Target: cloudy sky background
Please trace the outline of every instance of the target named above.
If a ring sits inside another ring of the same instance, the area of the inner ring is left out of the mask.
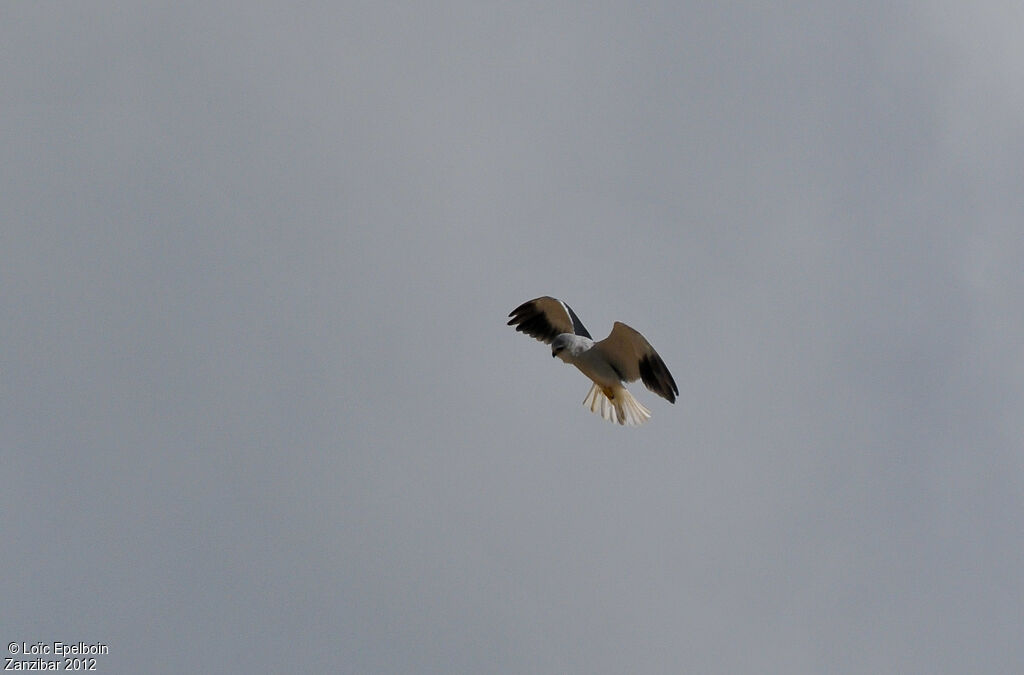
[[[1020,671],[1024,664],[1024,50],[1020,2],[926,3],[510,3],[6,3],[0,27],[0,425],[0,640],[109,643],[99,672],[179,672],[190,663],[207,672],[628,672],[943,673]],[[503,324],[513,306],[544,293],[567,299],[596,337],[620,319],[642,330],[665,358],[682,391],[675,407],[634,385],[654,417],[641,429],[617,429],[582,408],[588,381]]]

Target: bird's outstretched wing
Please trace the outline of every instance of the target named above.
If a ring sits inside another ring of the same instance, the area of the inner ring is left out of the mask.
[[[572,333],[588,338],[592,338],[576,314],[566,303],[547,295],[524,303],[511,312],[508,325],[515,326],[516,330],[549,344],[560,334]]]
[[[613,329],[607,338],[596,343],[594,349],[598,349],[625,381],[630,382],[641,379],[647,388],[672,403],[679,392],[676,384],[662,359],[642,334],[622,322],[615,322]]]

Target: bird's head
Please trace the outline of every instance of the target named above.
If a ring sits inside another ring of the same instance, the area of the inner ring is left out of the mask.
[[[573,344],[574,335],[566,333],[557,336],[553,341],[551,345],[552,351],[552,357],[561,357],[563,361],[569,362],[565,358],[571,354],[570,346]]]

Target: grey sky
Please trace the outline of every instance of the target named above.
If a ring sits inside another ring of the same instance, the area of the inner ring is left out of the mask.
[[[99,672],[389,672],[1007,673],[1024,669],[1024,88],[1020,3],[816,3],[651,5],[423,3],[23,3],[7,3],[0,26],[0,298],[0,472],[0,639],[108,643]],[[503,323],[513,306],[544,293],[566,299],[597,338],[619,319],[641,330],[665,359],[681,389],[675,407],[634,386],[654,418],[641,429],[617,429],[582,408],[589,382]]]

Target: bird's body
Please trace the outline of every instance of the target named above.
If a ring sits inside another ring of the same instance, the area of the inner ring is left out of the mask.
[[[673,404],[678,388],[659,355],[640,333],[620,322],[615,322],[613,330],[605,340],[594,342],[580,320],[568,305],[556,299],[545,296],[524,303],[510,314],[509,325],[515,325],[518,330],[552,345],[552,356],[576,367],[594,383],[584,402],[591,410],[606,419],[621,424],[640,425],[650,417],[650,412],[640,404],[625,387],[625,383],[641,379],[647,387]]]
[[[572,334],[560,334],[552,345],[553,356],[556,356],[566,363],[574,366],[590,379],[610,398],[615,390],[622,388],[622,376],[595,347],[597,343],[590,339]],[[565,344],[564,349],[560,344]]]

